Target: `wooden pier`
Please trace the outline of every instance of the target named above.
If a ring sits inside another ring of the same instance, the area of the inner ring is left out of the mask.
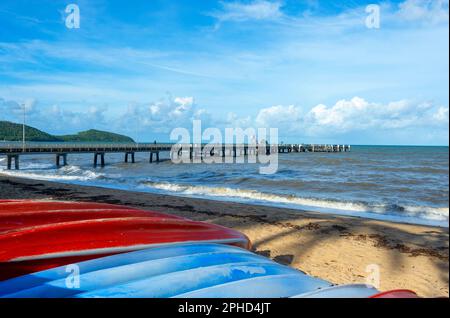
[[[3,155],[7,157],[7,169],[12,169],[14,160],[14,168],[19,170],[19,158],[23,155],[54,154],[57,167],[68,165],[67,155],[74,154],[90,153],[94,155],[93,162],[94,166],[105,166],[105,154],[110,153],[124,153],[124,162],[129,162],[130,157],[131,163],[135,163],[135,153],[149,153],[149,163],[153,162],[154,154],[158,163],[160,159],[160,152],[169,152],[171,159],[176,153],[179,157],[184,152],[189,152],[190,159],[206,156],[219,156],[224,157],[229,156],[236,157],[263,154],[303,152],[345,152],[350,151],[350,145],[328,145],[306,144],[285,144],[258,146],[243,144],[222,144],[218,145],[204,144],[188,144],[180,145],[177,149],[173,143],[144,143],[122,144],[59,143],[28,143],[24,145],[20,143],[0,143],[0,156]]]

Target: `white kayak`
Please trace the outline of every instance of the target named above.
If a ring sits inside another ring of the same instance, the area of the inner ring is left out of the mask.
[[[293,298],[366,298],[371,297],[378,294],[380,292],[374,287],[369,285],[363,284],[349,284],[345,285],[341,285],[333,286],[293,296]]]

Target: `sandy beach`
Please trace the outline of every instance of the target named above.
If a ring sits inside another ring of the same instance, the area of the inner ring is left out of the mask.
[[[271,258],[278,262],[301,270],[309,274],[338,284],[349,283],[365,283],[371,274],[370,269],[379,269],[380,290],[403,288],[415,290],[420,296],[429,297],[442,296],[449,297],[449,230],[445,228],[395,223],[352,217],[337,216],[312,212],[244,204],[117,190],[9,177],[0,175],[0,199],[34,199],[87,201],[120,204],[179,215],[187,218],[209,222],[233,228],[246,234],[252,242],[254,251]]]

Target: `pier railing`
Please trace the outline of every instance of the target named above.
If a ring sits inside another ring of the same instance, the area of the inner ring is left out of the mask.
[[[65,151],[70,152],[93,152],[97,151],[116,152],[114,151],[122,152],[127,150],[144,152],[149,151],[169,151],[176,143],[87,143],[79,142],[75,143],[67,142],[60,143],[46,142],[28,142],[24,144],[20,142],[0,142],[0,154],[15,153],[52,153]],[[276,148],[283,152],[335,152],[350,151],[350,145],[328,145],[306,144],[269,144],[265,147]],[[234,147],[243,148],[252,147],[252,145],[246,144],[219,144],[215,145],[209,144],[181,144],[182,147],[186,148],[190,147],[203,148],[207,146],[212,147]],[[257,148],[262,146],[256,145]]]
[[[19,142],[0,142],[0,154],[15,153],[22,154],[29,153],[60,153],[65,152],[69,153],[96,152],[114,152],[135,151],[139,152],[156,151],[169,151],[174,144],[166,143],[102,143],[46,143],[36,142],[23,144]]]

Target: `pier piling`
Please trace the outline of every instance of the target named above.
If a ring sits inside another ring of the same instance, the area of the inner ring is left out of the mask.
[[[149,162],[152,163],[153,161],[153,153],[155,153],[156,157],[156,161],[159,162],[160,160],[159,156],[159,152],[150,152]]]
[[[61,166],[60,160],[61,156],[63,160],[63,166],[66,166],[67,164],[67,154],[56,154],[56,166],[59,167]]]
[[[125,157],[124,159],[125,163],[128,163],[128,157],[130,154],[131,158],[131,162],[134,163],[135,163],[135,153],[133,152],[127,152],[125,153]]]
[[[14,158],[14,166],[16,170],[19,170],[19,155],[15,154],[13,155],[7,155],[7,169],[10,170],[12,169],[12,161]]]
[[[98,156],[100,156],[100,163],[101,167],[104,167],[105,165],[105,156],[104,158],[105,154],[103,153],[95,153],[94,156],[94,167],[97,167],[98,163]]]

